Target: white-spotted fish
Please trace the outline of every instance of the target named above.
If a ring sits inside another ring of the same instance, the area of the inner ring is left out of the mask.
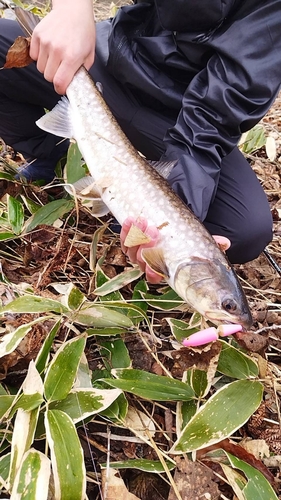
[[[236,275],[228,261],[204,226],[173,191],[165,179],[136,151],[123,132],[104,101],[101,93],[84,68],[80,68],[67,89],[67,98],[63,97],[56,107],[37,121],[38,126],[47,132],[76,140],[92,177],[89,182],[93,183],[100,196],[102,202],[121,224],[129,215],[136,219],[140,217],[147,219],[149,225],[158,226],[161,238],[155,247],[142,249],[142,257],[153,270],[160,274],[185,302],[215,324],[223,322],[238,323],[248,328],[252,321],[246,298]],[[99,213],[106,211],[99,206]]]

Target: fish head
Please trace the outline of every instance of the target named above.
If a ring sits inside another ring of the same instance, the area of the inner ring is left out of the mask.
[[[178,265],[175,271],[174,280],[172,286],[181,298],[202,315],[216,325],[223,323],[228,323],[241,324],[246,330],[252,325],[252,318],[246,298],[242,288],[234,271],[227,261],[223,262],[217,258],[211,260],[195,257],[188,262],[183,262]]]

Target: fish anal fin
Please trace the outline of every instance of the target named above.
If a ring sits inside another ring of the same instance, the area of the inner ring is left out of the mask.
[[[128,232],[124,242],[124,245],[129,248],[140,245],[149,243],[152,239],[144,233],[140,228],[133,224],[132,224]]]
[[[93,216],[97,217],[101,217],[107,215],[110,211],[106,204],[105,204],[101,198],[97,198],[93,200],[92,201],[92,212]]]
[[[60,137],[73,138],[73,129],[70,117],[70,105],[68,100],[64,95],[57,104],[52,110],[41,117],[36,123],[38,127],[45,131]]]
[[[167,266],[165,262],[164,255],[163,251],[161,247],[152,247],[150,248],[146,248],[142,249],[141,254],[143,259],[150,268],[156,273],[165,278],[169,278],[169,272]]]
[[[102,199],[100,194],[100,190],[97,188],[96,183],[94,178],[90,176],[85,176],[77,181],[70,185],[66,184],[65,189],[70,195],[75,196],[82,201],[83,206],[89,206],[92,208],[92,212],[93,216],[97,217],[101,217],[109,213],[109,209]]]

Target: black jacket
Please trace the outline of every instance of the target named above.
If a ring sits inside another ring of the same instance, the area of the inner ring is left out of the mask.
[[[151,0],[122,8],[113,21],[109,44],[108,68],[117,79],[136,91],[147,105],[174,114],[176,121],[175,126],[168,130],[165,140],[167,146],[164,158],[179,159],[169,178],[170,185],[203,221],[216,192],[222,158],[236,146],[242,133],[255,125],[267,112],[277,94],[281,81],[281,0],[192,0]]]

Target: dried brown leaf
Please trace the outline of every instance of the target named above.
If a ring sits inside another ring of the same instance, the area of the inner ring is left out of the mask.
[[[213,500],[218,500],[220,496],[217,484],[214,482],[215,477],[212,471],[207,467],[197,462],[193,462],[187,459],[183,459],[176,457],[177,467],[174,478],[176,485],[181,496],[182,500],[199,500],[207,497]],[[171,488],[168,500],[176,500],[178,497]]]
[[[118,471],[114,469],[103,469],[101,474],[102,476],[102,486],[103,496],[104,500],[114,500],[118,499],[127,500],[141,500],[133,494],[128,491],[126,487],[122,478],[117,476]]]
[[[14,68],[20,68],[28,66],[33,61],[29,54],[30,42],[31,38],[27,38],[22,36],[18,36],[13,44],[9,49],[6,57],[6,61],[3,67],[7,69]]]

